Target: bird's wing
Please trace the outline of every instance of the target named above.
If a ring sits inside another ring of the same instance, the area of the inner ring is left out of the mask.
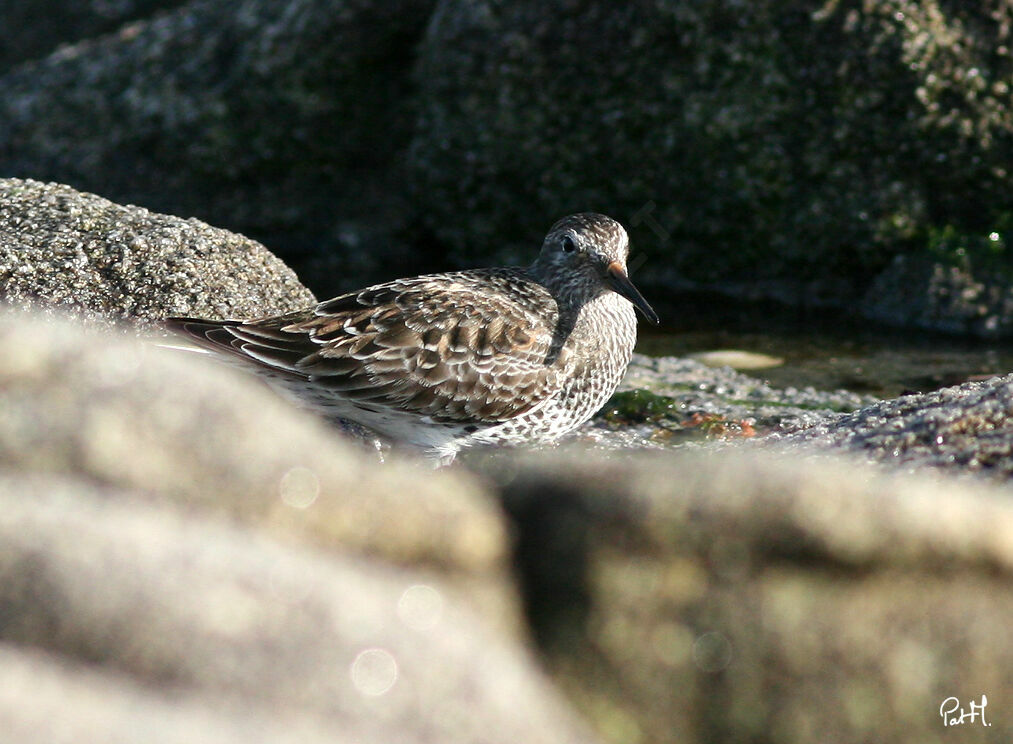
[[[445,422],[498,423],[524,413],[560,386],[569,355],[553,338],[555,306],[550,302],[552,318],[537,317],[534,307],[515,300],[512,295],[543,291],[521,283],[507,273],[491,275],[494,280],[478,283],[469,279],[472,271],[391,282],[329,300],[308,311],[250,322],[173,319],[169,324],[203,345],[245,357],[275,372],[302,378],[366,406],[397,408]]]

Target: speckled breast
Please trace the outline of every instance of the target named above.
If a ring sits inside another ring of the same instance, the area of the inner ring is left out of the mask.
[[[580,426],[605,405],[622,380],[631,358],[636,339],[636,317],[632,304],[617,295],[609,293],[588,304],[574,329],[572,340],[572,371],[563,384],[559,392],[543,410],[543,414],[550,422],[539,434],[542,439],[554,439]]]

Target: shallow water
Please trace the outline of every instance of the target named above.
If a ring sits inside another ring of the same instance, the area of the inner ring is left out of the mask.
[[[716,350],[732,349],[769,355],[783,360],[783,364],[772,368],[743,371],[778,387],[813,387],[819,390],[844,389],[885,398],[916,392],[927,392],[978,377],[1013,372],[1013,343],[962,339],[925,333],[905,332],[820,318],[784,318],[768,311],[745,311],[713,318],[682,316],[680,325],[652,329],[641,323],[637,351],[653,356],[684,356]]]

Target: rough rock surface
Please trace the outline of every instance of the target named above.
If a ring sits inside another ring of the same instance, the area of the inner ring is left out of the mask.
[[[250,318],[290,311],[314,303],[313,294],[300,284],[293,272],[259,243],[200,222],[153,213],[138,207],[120,206],[95,195],[83,193],[66,186],[19,179],[0,179],[0,299],[10,304],[58,310],[96,320],[126,319],[137,322],[152,321],[171,315]]]
[[[877,403],[836,419],[827,419],[807,429],[783,436],[775,436],[770,440],[789,444],[846,450],[876,461],[912,470],[928,467],[964,474],[972,473],[1007,482],[1013,475],[1013,376],[1006,375],[917,395],[910,395]]]

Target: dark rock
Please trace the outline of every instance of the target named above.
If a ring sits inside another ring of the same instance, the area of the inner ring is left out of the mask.
[[[288,3],[193,0],[161,16],[131,23],[112,35],[86,39],[0,77],[0,171],[61,182],[171,214],[192,215],[265,241],[323,296],[381,279],[447,267],[529,262],[548,225],[567,212],[593,209],[610,213],[632,228],[635,274],[656,288],[710,287],[740,297],[776,297],[797,306],[832,305],[858,315],[857,300],[895,255],[920,251],[936,230],[986,235],[1009,224],[1013,127],[1008,97],[1010,31],[997,0],[977,5],[909,0],[733,4],[724,0],[561,3],[411,0],[296,0]]]
[[[0,72],[24,62],[50,54],[60,46],[114,31],[131,21],[139,20],[160,10],[181,5],[185,0],[48,0],[34,0],[28,3],[17,0],[0,0],[0,18],[5,19],[0,29]]]
[[[264,0],[239,4],[214,0],[194,0],[169,13],[124,27],[118,34],[80,42],[32,65],[23,66],[0,79],[0,170],[8,174],[63,182],[118,200],[173,214],[192,215],[267,242],[304,276],[315,276],[315,288],[328,294],[355,272],[374,270],[398,255],[392,235],[409,217],[402,200],[403,164],[411,128],[410,70],[413,45],[423,32],[433,1],[374,2],[367,0],[298,0],[282,3]],[[368,249],[378,246],[385,252],[376,256]]]
[[[291,270],[258,243],[200,222],[153,213],[143,208],[118,206],[102,198],[60,185],[3,178],[0,182],[0,298],[11,304],[59,310],[96,320],[128,319],[137,322],[153,321],[172,315],[251,318],[303,308],[315,301],[312,293],[300,284]]]
[[[896,253],[910,249],[933,226],[952,224],[981,231],[1010,210],[1013,115],[1009,106],[1010,28],[997,1],[976,4],[903,2],[711,2],[547,3],[440,2],[421,52],[418,77],[422,103],[412,160],[425,222],[462,264],[486,259],[491,246],[499,259],[520,260],[556,215],[587,208],[607,212],[632,227],[633,244],[648,257],[639,272],[646,283],[673,285],[673,272],[703,284],[790,279],[795,303],[826,291],[837,304],[853,297]]]
[[[875,278],[861,303],[863,316],[891,326],[921,329],[982,338],[1009,338],[1013,333],[1013,286],[1006,275],[977,273],[968,266],[950,265],[925,257],[897,256],[888,268]]]

